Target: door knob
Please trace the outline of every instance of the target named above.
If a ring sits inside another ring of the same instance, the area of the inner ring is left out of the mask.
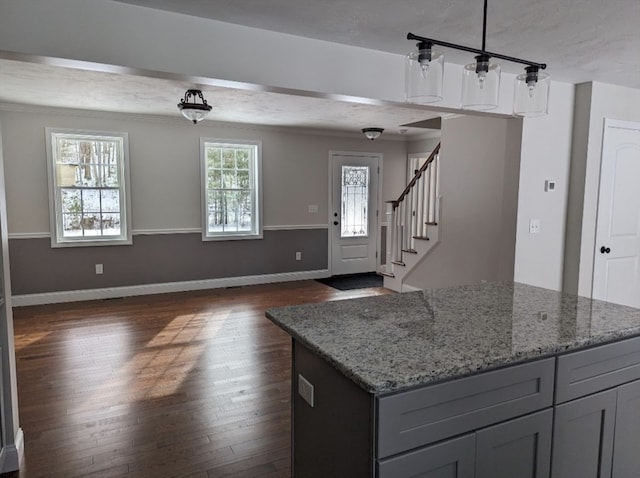
[[[333,224],[337,226],[339,223],[338,221],[334,221]]]
[[[600,248],[600,252],[603,254],[609,254],[611,251],[611,249],[607,247],[603,246]]]

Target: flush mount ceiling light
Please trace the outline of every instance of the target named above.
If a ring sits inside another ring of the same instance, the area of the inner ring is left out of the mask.
[[[432,49],[434,45],[475,53],[475,62],[466,65],[463,69],[461,105],[463,109],[480,110],[490,110],[498,107],[501,68],[491,59],[500,59],[526,65],[525,73],[516,77],[514,93],[514,115],[527,117],[547,115],[550,76],[542,71],[547,65],[487,51],[486,46],[487,0],[484,0],[484,7],[482,41],[482,50],[407,33],[407,40],[417,40],[417,50],[408,54],[406,60],[405,94],[407,102],[421,104],[433,103],[443,99],[444,54],[440,51]]]
[[[177,105],[184,117],[191,121],[195,124],[204,119],[212,108],[204,98],[201,90],[194,89],[190,89],[186,91],[183,99],[181,99],[179,104]],[[199,98],[200,102],[197,102]]]
[[[369,128],[364,128],[361,130],[364,135],[370,140],[374,140],[378,138],[382,133],[384,130],[383,128],[371,127]]]

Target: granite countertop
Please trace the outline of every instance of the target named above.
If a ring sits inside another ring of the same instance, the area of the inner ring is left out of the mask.
[[[266,312],[267,317],[301,343],[322,357],[366,391],[374,393],[385,393],[453,378],[470,375],[476,372],[527,361],[640,334],[640,309],[636,309],[517,283],[487,283],[482,284],[271,309]]]

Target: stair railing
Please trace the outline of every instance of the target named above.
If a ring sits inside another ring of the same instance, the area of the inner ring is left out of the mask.
[[[388,202],[387,217],[387,258],[394,262],[402,262],[402,252],[414,252],[415,241],[428,239],[428,226],[437,225],[437,199],[439,195],[438,173],[440,144],[439,143],[424,164],[416,171],[414,176],[399,196],[397,200]]]

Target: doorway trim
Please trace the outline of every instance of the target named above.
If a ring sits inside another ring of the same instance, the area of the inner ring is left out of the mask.
[[[328,233],[327,237],[328,245],[327,267],[329,272],[329,276],[333,276],[333,267],[332,263],[333,253],[332,228],[331,230],[333,206],[333,176],[332,176],[334,160],[334,156],[349,156],[377,158],[379,171],[378,174],[378,196],[376,204],[377,213],[374,221],[376,238],[376,272],[380,271],[381,237],[382,235],[380,231],[381,227],[382,203],[383,191],[382,187],[383,183],[383,153],[346,151],[330,150],[328,157],[328,164],[327,189],[328,193],[327,208]]]

